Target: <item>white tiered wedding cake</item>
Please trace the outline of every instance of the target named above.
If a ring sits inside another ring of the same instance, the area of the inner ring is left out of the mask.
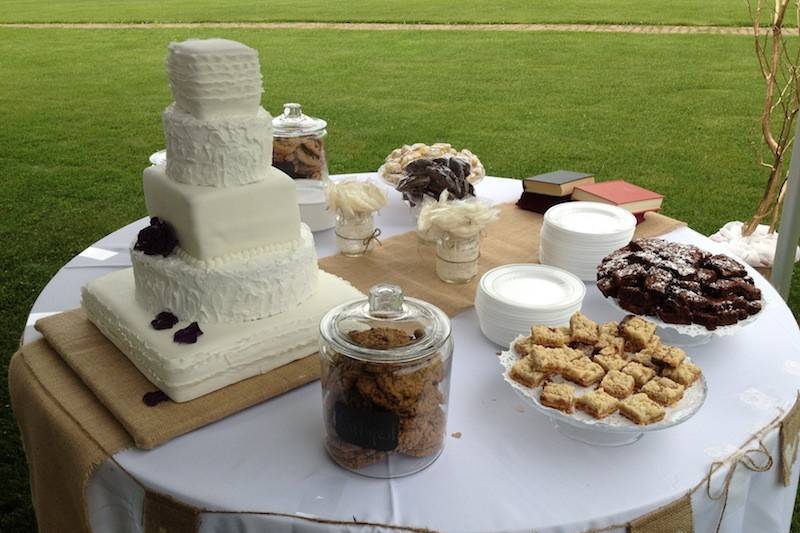
[[[141,232],[131,248],[132,269],[118,271],[88,283],[83,289],[82,305],[89,319],[155,384],[175,401],[187,401],[240,380],[263,373],[316,351],[319,319],[331,307],[361,294],[341,279],[318,270],[313,237],[308,227],[301,223],[293,180],[272,166],[272,118],[260,105],[262,86],[257,50],[224,38],[171,43],[166,63],[174,101],[163,114],[167,151],[167,165],[151,166],[144,171],[144,193],[151,224]]]

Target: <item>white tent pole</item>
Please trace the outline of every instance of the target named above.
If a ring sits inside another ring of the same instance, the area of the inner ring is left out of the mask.
[[[794,143],[789,171],[787,178],[785,195],[773,268],[771,282],[785,301],[788,299],[794,266],[796,249],[800,235],[800,120],[796,120],[797,124],[795,131]]]

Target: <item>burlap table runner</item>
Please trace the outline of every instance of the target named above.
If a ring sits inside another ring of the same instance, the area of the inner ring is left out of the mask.
[[[482,274],[497,266],[513,263],[538,263],[539,234],[543,221],[543,215],[517,208],[514,204],[502,204],[499,220],[488,228],[481,244],[478,276],[466,285],[453,285],[442,282],[435,273],[435,247],[428,245],[422,245],[413,231],[387,239],[382,246],[374,246],[368,255],[357,258],[351,258],[340,255],[327,257],[320,260],[320,268],[347,280],[364,293],[376,283],[389,282],[401,286],[406,295],[433,303],[452,316],[472,306],[477,285]],[[669,232],[685,224],[654,212],[646,215],[646,220],[636,227],[635,238],[655,237]]]
[[[181,435],[310,382],[318,379],[320,370],[319,359],[316,353],[283,366],[265,374],[253,377],[184,403],[166,401],[150,407],[143,402],[143,394],[158,390],[136,368],[85,316],[81,310],[74,310],[41,319],[36,323],[36,327],[52,347],[105,407],[109,410],[131,436],[137,447],[147,449],[152,448]]]
[[[152,447],[316,378],[319,371],[317,359],[313,356],[184,404],[165,403],[148,409],[142,401],[142,395],[155,389],[116,348],[76,310],[40,320],[37,327],[50,343],[38,341],[25,346],[12,358],[9,371],[11,397],[30,468],[33,500],[41,531],[89,531],[84,489],[94,467],[118,451],[131,446]],[[389,238],[366,257],[353,259],[337,256],[321,259],[320,268],[344,278],[364,292],[375,283],[387,281],[401,285],[408,295],[432,302],[451,316],[471,306],[477,281],[464,286],[454,286],[443,283],[435,275],[432,248],[418,245],[415,231]],[[482,244],[480,273],[499,265],[518,262],[536,262],[538,258],[538,238],[543,216],[508,205],[501,206],[501,218],[489,230]],[[636,237],[658,236],[679,227],[682,223],[653,212],[636,230]],[[150,516],[145,523],[171,523],[166,516]],[[163,507],[163,498],[150,509]]]

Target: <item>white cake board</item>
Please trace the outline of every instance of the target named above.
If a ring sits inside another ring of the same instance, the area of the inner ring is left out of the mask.
[[[323,314],[340,303],[363,297],[362,293],[340,278],[320,270],[318,288],[311,298],[289,311],[260,320],[228,324],[199,324],[203,332],[195,344],[178,344],[173,341],[173,333],[189,324],[185,320],[168,330],[154,330],[149,323],[155,317],[136,302],[133,271],[129,268],[111,273],[88,283],[82,290],[82,306],[89,320],[113,343],[120,349],[146,378],[176,402],[185,402],[250,377],[264,373],[316,352],[318,348],[319,322]]]

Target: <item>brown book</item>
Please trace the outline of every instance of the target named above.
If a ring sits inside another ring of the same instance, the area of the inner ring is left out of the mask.
[[[580,201],[592,201],[615,205],[623,208],[633,213],[642,213],[648,211],[657,210],[661,207],[663,200],[663,195],[621,180],[610,181],[576,186],[572,193],[572,199]]]
[[[559,197],[564,196],[569,196],[572,192],[575,186],[594,183],[594,177],[590,174],[564,170],[555,171],[523,179],[523,190],[527,192]]]

